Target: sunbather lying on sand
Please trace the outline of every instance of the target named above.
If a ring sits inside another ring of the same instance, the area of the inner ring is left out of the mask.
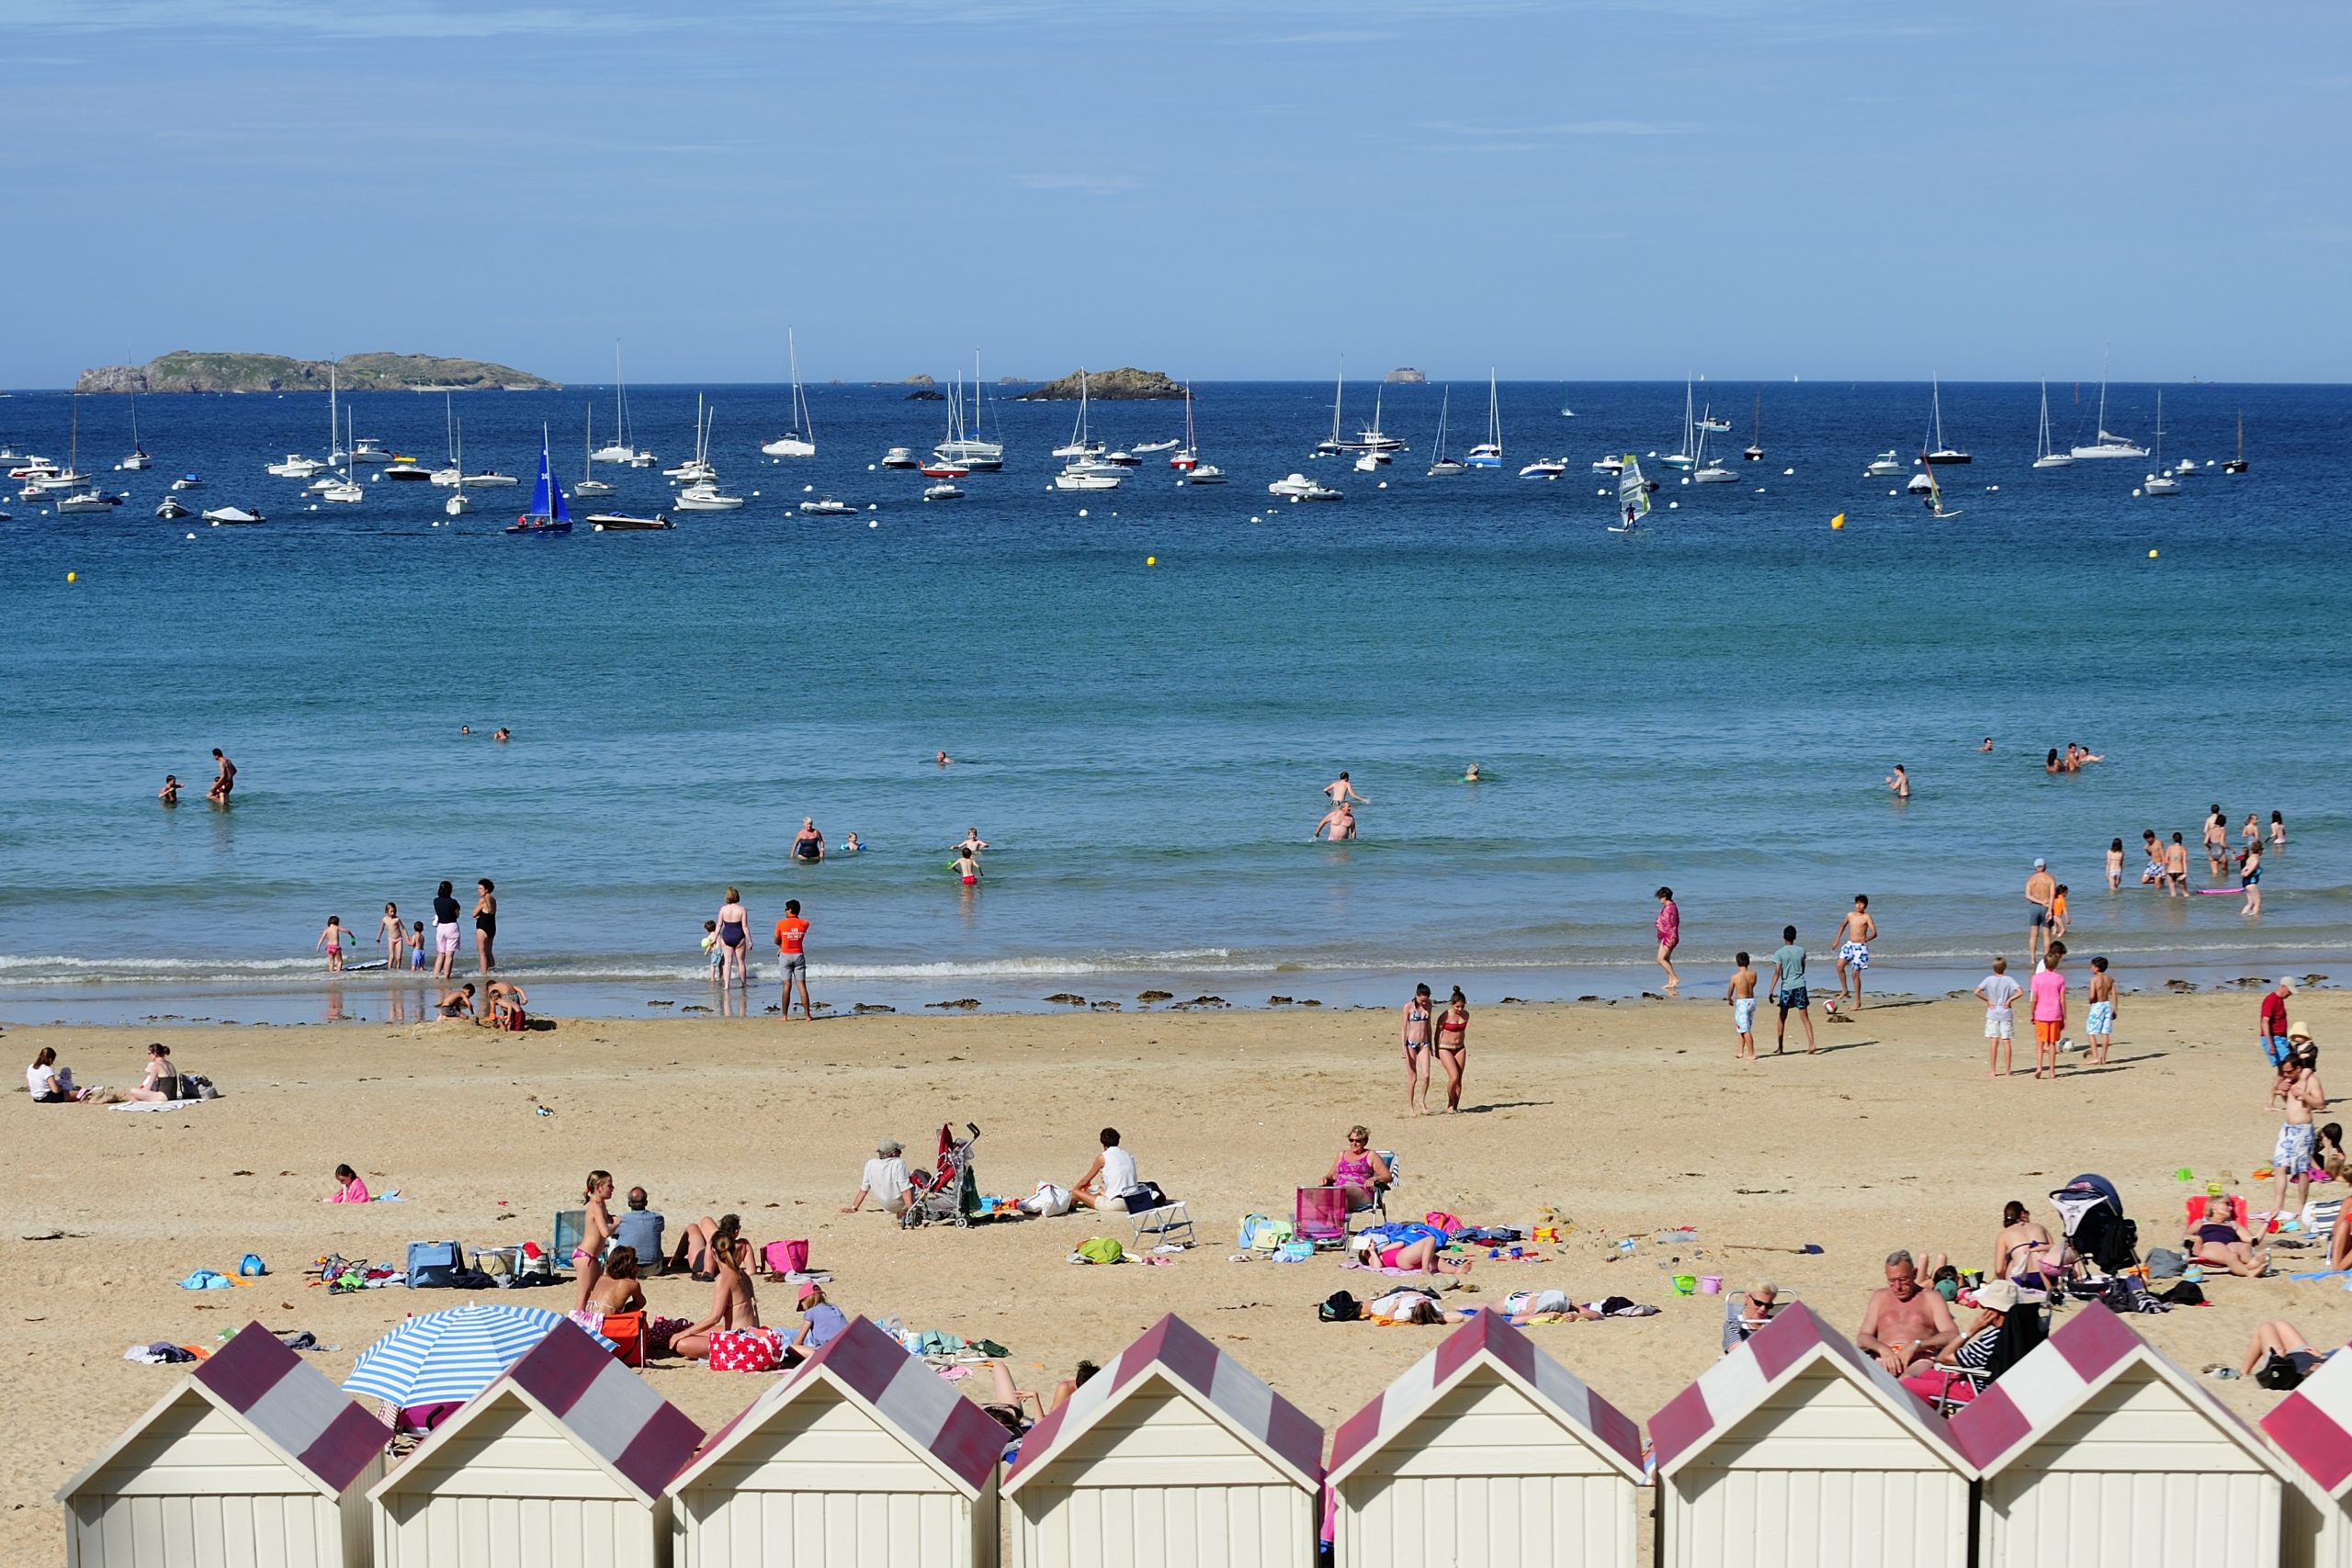
[[[1350,1243],[1356,1261],[1363,1267],[1397,1269],[1427,1275],[1468,1275],[1474,1265],[1468,1258],[1457,1261],[1442,1256],[1433,1236],[1425,1235],[1409,1243],[1383,1246],[1371,1235],[1360,1235]]]

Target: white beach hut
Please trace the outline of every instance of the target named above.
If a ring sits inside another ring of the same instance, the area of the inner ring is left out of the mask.
[[[1317,1424],[1172,1314],[1161,1320],[1029,1433],[1003,1486],[1018,1568],[1171,1568],[1213,1563],[1237,1568],[1308,1568],[1316,1561],[1323,1434]]]
[[[2104,1306],[2093,1302],[2073,1312],[2064,1325],[1953,1417],[1953,1437],[1983,1478],[1978,1515],[1978,1568],[2075,1568],[2088,1557],[2152,1568],[2272,1568],[2280,1562],[2280,1529],[2287,1469],[2255,1433]]]
[[[668,1561],[665,1486],[705,1439],[704,1432],[585,1333],[564,1320],[497,1381],[444,1422],[410,1459],[371,1489],[379,1568],[658,1568]]]
[[[2276,1405],[2261,1421],[2261,1427],[2291,1462],[2281,1547],[2284,1568],[2352,1568],[2352,1355],[2335,1355]]]
[[[1941,1418],[1801,1303],[1793,1303],[1717,1362],[1651,1419],[1650,1427],[1660,1484],[1658,1568],[1872,1568],[1896,1561],[1914,1568],[1967,1568],[1972,1471]]]
[[[1635,1511],[1644,1472],[1639,1427],[1495,1313],[1487,1311],[1466,1322],[1336,1430],[1328,1475],[1336,1498],[1335,1551],[1339,1568],[1632,1568],[1639,1551]]]
[[[860,1316],[711,1438],[669,1485],[674,1568],[994,1568],[1000,1560],[997,1471],[1007,1431],[885,1331]]]
[[[370,1561],[367,1489],[380,1474],[392,1433],[258,1324],[249,1324],[62,1488],[68,1568],[179,1568],[200,1563],[234,1564],[238,1568],[362,1568]]]

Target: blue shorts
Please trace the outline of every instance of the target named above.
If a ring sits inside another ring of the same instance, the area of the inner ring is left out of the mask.
[[[2288,1037],[2279,1035],[2265,1035],[2262,1040],[2262,1045],[2267,1060],[2275,1070],[2284,1064],[2291,1051],[2291,1043]]]
[[[2114,1008],[2112,1002],[2101,1001],[2090,1004],[2086,1021],[2086,1033],[2095,1036],[2108,1036],[2113,1032]]]
[[[1805,1010],[1809,1003],[1809,996],[1806,987],[1801,986],[1776,992],[1775,1000],[1778,1006],[1785,1010]]]

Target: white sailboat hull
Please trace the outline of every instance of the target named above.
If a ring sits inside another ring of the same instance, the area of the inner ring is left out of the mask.
[[[779,457],[808,457],[816,456],[817,449],[814,443],[801,438],[796,434],[788,434],[764,444],[759,448],[763,455]]]

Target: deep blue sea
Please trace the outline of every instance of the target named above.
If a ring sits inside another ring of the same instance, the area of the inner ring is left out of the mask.
[[[142,397],[148,473],[104,475],[132,500],[111,516],[62,518],[0,498],[0,1019],[383,1017],[420,998],[366,975],[326,987],[311,944],[331,913],[368,936],[387,899],[424,917],[435,880],[497,880],[503,957],[548,1011],[710,1001],[696,943],[730,882],[764,931],[788,896],[805,902],[820,1000],[1035,1007],[1051,993],[1395,1000],[1414,978],[1534,998],[1650,987],[1651,889],[1670,883],[1684,908],[1686,992],[1716,987],[1734,948],[1770,951],[1789,921],[1822,953],[1852,893],[1868,892],[1882,929],[1872,986],[1922,991],[1973,983],[1987,953],[2022,943],[2021,883],[2039,854],[2072,886],[2075,951],[2110,953],[2128,985],[2320,970],[2352,959],[2346,767],[2352,498],[2335,478],[2352,429],[2352,389],[2167,386],[2165,455],[2216,465],[2169,500],[2134,495],[2150,461],[2033,471],[2035,385],[1944,386],[1945,434],[1976,460],[1947,471],[1948,522],[1861,472],[1876,452],[1917,453],[1930,412],[1927,385],[1703,384],[1740,484],[1663,487],[1645,536],[1615,538],[1595,457],[1676,450],[1681,385],[1505,384],[1503,471],[1427,478],[1442,388],[1387,387],[1381,419],[1413,448],[1376,477],[1306,454],[1331,423],[1329,383],[1200,386],[1201,446],[1234,482],[1186,489],[1156,455],[1114,493],[1050,492],[1074,406],[989,400],[1010,457],[956,502],[922,503],[920,475],[875,468],[886,447],[936,441],[945,411],[894,387],[810,386],[817,458],[760,457],[785,418],[782,387],[632,388],[634,434],[670,465],[689,455],[697,392],[715,403],[714,461],[748,506],[656,534],[501,535],[529,491],[493,491],[452,523],[435,487],[373,482],[364,505],[318,508],[264,462],[325,447],[323,397]],[[2105,845],[2198,829],[2211,805],[2287,818],[2258,922],[2235,899],[2104,891]],[[567,483],[582,470],[583,413],[609,432],[612,389],[458,396],[469,466],[532,473],[545,425]],[[356,396],[357,430],[437,464],[446,447],[441,397]],[[65,458],[73,400],[28,391],[0,400],[0,442]],[[153,516],[169,479],[190,469],[266,525],[217,529]],[[127,400],[81,398],[82,467],[106,470],[131,447]],[[1116,446],[1181,435],[1179,403],[1096,403],[1094,431]],[[1309,845],[1323,785],[1344,767],[1369,801],[1356,843]],[[800,869],[785,853],[803,815],[869,852]],[[2090,438],[2097,384],[2050,388],[2059,443]],[[573,509],[653,510],[670,489],[657,471],[616,469],[620,493]],[[2107,425],[2149,441],[2155,389],[2114,386]],[[975,824],[992,844],[976,896],[947,873],[949,847]],[[1278,502],[1265,486],[1300,469],[1344,491],[1335,505]],[[1487,387],[1453,386],[1451,446],[1480,438]],[[2041,755],[2076,739],[2109,759],[2077,776],[2045,777]],[[232,808],[202,803],[216,744],[243,770]],[[857,518],[804,518],[796,503],[824,491],[858,505]],[[1567,457],[1557,481],[1516,478],[1523,460]],[[152,798],[167,770],[191,786],[175,811]],[[2223,477],[2243,412],[2250,474]],[[1899,805],[1881,781],[1901,761],[1917,793]],[[1348,389],[1350,430],[1373,410],[1368,382]],[[1764,461],[1742,464],[1760,390]]]

